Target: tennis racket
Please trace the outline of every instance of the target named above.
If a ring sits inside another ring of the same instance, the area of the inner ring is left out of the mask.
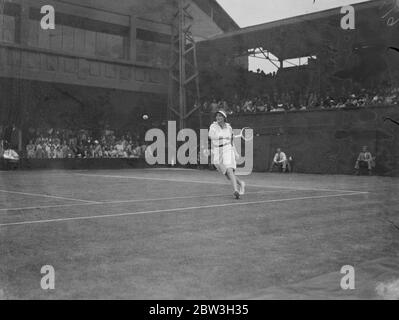
[[[246,141],[254,140],[253,139],[253,129],[248,127],[244,127],[239,135],[234,136],[234,138],[241,138]]]

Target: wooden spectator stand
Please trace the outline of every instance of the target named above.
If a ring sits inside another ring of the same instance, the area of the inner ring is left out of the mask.
[[[102,169],[118,169],[141,168],[149,167],[144,159],[120,159],[21,159],[18,168],[22,170],[35,170],[42,169],[65,170],[79,170]],[[9,170],[10,168],[5,159],[1,158],[0,161],[0,170]]]

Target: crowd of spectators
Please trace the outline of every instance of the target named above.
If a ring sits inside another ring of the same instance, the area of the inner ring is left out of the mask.
[[[253,98],[241,99],[236,96],[231,99],[213,99],[205,100],[202,104],[202,112],[207,113],[212,113],[221,108],[225,110],[230,114],[237,113],[276,112],[299,111],[326,109],[331,109],[352,108],[385,105],[399,105],[399,87],[397,88],[382,88],[375,90],[370,90],[362,89],[358,92],[339,97],[335,97],[328,95],[321,97],[318,93],[311,92],[306,95],[302,95],[293,91],[289,92],[266,94]]]
[[[141,158],[145,155],[146,145],[139,142],[138,138],[129,133],[121,135],[116,135],[114,131],[110,130],[105,130],[95,138],[93,134],[86,130],[72,131],[74,130],[58,130],[52,129],[46,130],[30,129],[30,137],[29,142],[26,146],[26,157],[32,159],[46,159],[79,158]]]

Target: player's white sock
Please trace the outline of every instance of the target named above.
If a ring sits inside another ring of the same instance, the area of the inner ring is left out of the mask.
[[[241,181],[240,189],[239,193],[240,195],[244,195],[245,193],[245,186],[246,186],[245,182]]]

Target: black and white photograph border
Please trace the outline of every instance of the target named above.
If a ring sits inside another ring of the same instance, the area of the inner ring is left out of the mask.
[[[149,317],[182,318],[190,316],[248,316],[252,307],[243,301],[267,300],[399,300],[399,199],[399,0],[112,0],[0,0],[0,300],[143,300],[171,302],[148,305],[143,312]],[[170,301],[210,301],[184,308]],[[217,299],[227,303],[210,304]]]

